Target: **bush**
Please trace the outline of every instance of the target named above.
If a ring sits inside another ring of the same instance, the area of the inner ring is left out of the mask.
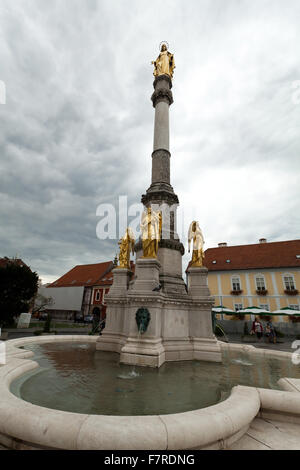
[[[35,330],[34,333],[35,336],[40,336],[42,334],[42,330]]]
[[[4,327],[8,327],[14,323],[13,318],[20,315],[23,312],[28,312],[38,288],[38,275],[25,265],[21,265],[17,263],[17,260],[8,260],[6,266],[0,268],[0,326]]]

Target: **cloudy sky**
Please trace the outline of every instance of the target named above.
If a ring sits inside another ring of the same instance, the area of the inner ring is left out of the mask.
[[[93,263],[113,259],[117,250],[117,240],[99,240],[95,234],[99,216],[95,215],[99,204],[111,203],[117,206],[119,195],[127,195],[129,204],[138,203],[142,194],[150,186],[154,112],[150,99],[153,81],[151,61],[157,57],[160,42],[167,39],[176,64],[173,86],[174,103],[170,110],[171,134],[171,179],[183,210],[183,225],[185,233],[192,218],[198,220],[205,236],[207,249],[224,241],[233,244],[256,243],[261,236],[273,241],[299,238],[300,214],[299,172],[300,168],[300,93],[294,88],[300,80],[300,0],[173,0],[169,1],[123,0],[0,0],[0,80],[6,85],[6,104],[0,104],[0,256],[18,255],[40,275],[44,282],[54,280],[77,264]]]

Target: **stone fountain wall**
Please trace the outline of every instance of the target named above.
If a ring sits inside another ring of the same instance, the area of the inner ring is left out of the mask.
[[[212,331],[211,310],[213,302],[207,284],[207,268],[189,268],[189,291],[172,295],[159,291],[152,291],[159,286],[160,264],[158,260],[139,258],[136,265],[136,277],[133,283],[129,286],[129,270],[117,268],[113,271],[114,275],[113,286],[106,298],[107,306],[107,314],[106,327],[96,344],[98,350],[114,351],[120,353],[120,362],[142,366],[159,367],[166,361],[190,360],[194,359],[217,362],[221,362],[221,349]],[[139,308],[146,308],[150,315],[150,321],[147,329],[143,334],[139,334],[138,326],[136,320],[136,313]]]

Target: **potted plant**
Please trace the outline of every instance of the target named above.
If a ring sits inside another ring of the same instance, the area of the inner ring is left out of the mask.
[[[236,295],[237,296],[241,295],[243,291],[241,290],[233,290],[229,293],[231,293],[231,295]]]
[[[299,294],[299,291],[296,289],[285,289],[284,292],[285,294],[290,296],[294,296]]]
[[[256,294],[262,296],[266,296],[268,294],[268,290],[266,289],[259,289],[261,290],[256,290]]]

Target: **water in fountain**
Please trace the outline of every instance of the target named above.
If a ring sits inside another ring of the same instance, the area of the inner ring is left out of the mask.
[[[133,379],[139,377],[141,374],[137,372],[136,371],[136,367],[135,363],[132,367],[132,369],[129,373],[120,375],[118,375],[118,378],[125,379]],[[137,340],[138,342],[139,343],[142,332],[140,327],[138,330]]]
[[[26,345],[24,349],[36,352],[33,360],[38,362],[40,367],[21,376],[12,383],[11,391],[23,399],[40,406],[67,411],[87,414],[126,415],[143,415],[177,413],[207,407],[227,398],[230,394],[232,387],[238,384],[264,388],[279,389],[278,380],[282,377],[291,377],[300,378],[300,367],[293,364],[290,358],[270,358],[252,355],[246,352],[224,351],[222,355],[223,363],[214,363],[202,361],[167,362],[159,368],[142,368],[119,363],[119,353],[97,351],[94,344],[66,343]]]

